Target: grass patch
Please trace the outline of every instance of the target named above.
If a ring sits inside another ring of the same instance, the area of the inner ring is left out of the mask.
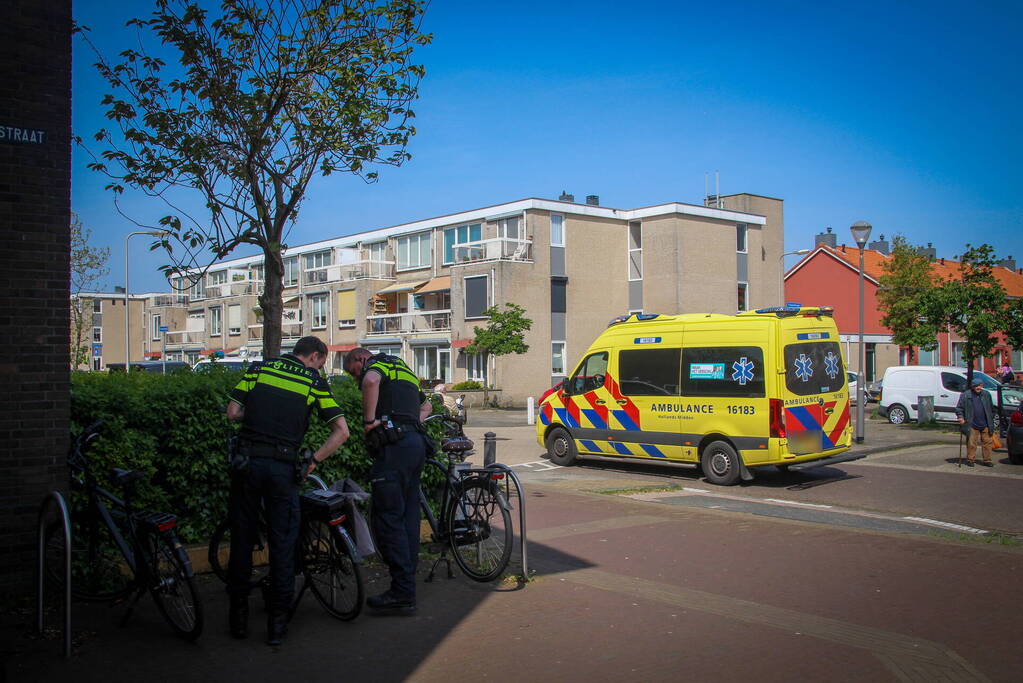
[[[939,531],[933,531],[928,534],[939,538],[1001,546],[1010,547],[1019,547],[1023,546],[1023,539],[1016,535],[997,532],[988,534],[983,534],[955,533]]]
[[[682,490],[683,487],[679,485],[669,485],[665,486],[655,486],[608,489],[599,489],[591,492],[604,495],[630,495],[642,493],[667,492],[672,491]]]

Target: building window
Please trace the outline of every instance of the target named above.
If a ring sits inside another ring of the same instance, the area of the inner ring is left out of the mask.
[[[632,221],[629,225],[629,243],[628,247],[629,267],[629,281],[642,280],[642,232],[641,223]]]
[[[265,277],[264,264],[261,263],[253,265],[250,277],[255,281],[260,282],[264,281]]]
[[[467,373],[468,379],[480,382],[486,387],[488,384],[487,377],[488,359],[488,355],[484,353],[482,354],[467,354]]]
[[[328,250],[305,255],[305,267],[306,271],[312,271],[306,273],[305,283],[327,282],[328,274],[326,267],[331,265],[331,252]]]
[[[299,277],[299,266],[298,257],[291,257],[283,261],[284,269],[284,274],[283,285],[286,287],[298,285]]]
[[[210,273],[209,278],[209,285],[212,287],[224,284],[227,282],[227,273],[224,269],[220,271]]]
[[[345,290],[338,293],[338,307],[337,311],[338,321],[338,326],[341,328],[355,327],[356,321],[356,307],[355,290]]]
[[[102,343],[102,327],[97,326],[93,328],[93,332],[92,336],[93,338],[93,342],[98,343]]]
[[[205,298],[205,278],[200,277],[194,282],[192,282],[189,288],[189,295],[191,299],[201,299]]]
[[[241,331],[241,305],[236,304],[228,306],[228,326],[230,335],[238,335]]]
[[[565,247],[564,236],[564,216],[557,214],[553,214],[550,216],[551,226],[550,242],[552,247]]]
[[[928,351],[922,349],[918,349],[917,358],[917,365],[937,365],[937,360],[936,358],[937,350],[935,349]]]
[[[737,251],[741,253],[747,253],[747,224],[736,224]]]
[[[748,290],[749,286],[748,283],[740,282],[737,287],[737,311],[741,312],[749,310],[748,307],[749,302],[748,297]]]
[[[520,239],[520,217],[516,216],[498,220],[498,236],[505,239],[516,240]]]
[[[160,328],[162,324],[161,315],[157,314],[153,314],[151,318],[151,339],[154,341],[158,341],[161,336]]]
[[[484,317],[485,311],[489,308],[488,303],[488,276],[473,276],[464,278],[463,283],[463,289],[465,310],[464,315],[465,319]]]
[[[566,343],[562,341],[552,342],[551,371],[551,375],[565,375],[565,351]]]
[[[482,228],[481,224],[473,224],[444,229],[444,263],[449,264],[455,262],[455,248],[470,243],[477,243],[481,241],[482,237]]]
[[[417,346],[413,348],[414,373],[423,381],[439,380],[443,379],[439,369],[438,356],[438,347],[432,346]]]
[[[97,314],[101,313],[102,300],[98,299],[93,299],[92,303],[93,307],[93,313],[97,313]]]
[[[551,309],[552,313],[563,313],[567,312],[567,279],[563,278],[552,278],[551,285]]]
[[[431,263],[431,233],[426,232],[397,239],[397,269],[402,270],[429,267]]]
[[[327,324],[328,306],[328,299],[326,294],[310,297],[312,317],[312,325],[313,329],[320,329],[325,328]]]
[[[102,368],[102,358],[97,356],[92,359],[92,367],[94,371],[100,371]]]
[[[210,332],[210,336],[220,336],[222,333],[222,308],[218,306],[216,307],[209,308]]]

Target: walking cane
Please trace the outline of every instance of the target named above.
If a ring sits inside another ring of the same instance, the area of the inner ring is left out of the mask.
[[[963,434],[960,428],[959,434],[960,433],[959,449],[958,466],[961,470],[962,462],[962,456],[963,438]]]

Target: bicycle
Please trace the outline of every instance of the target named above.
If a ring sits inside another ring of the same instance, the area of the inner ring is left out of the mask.
[[[119,602],[131,596],[120,625],[125,625],[143,594],[150,592],[160,613],[177,634],[190,641],[198,638],[203,628],[203,609],[189,558],[174,530],[177,520],[176,515],[135,509],[132,503],[136,484],[146,476],[138,471],[113,468],[111,474],[114,483],[122,489],[124,498],[119,498],[98,485],[86,454],[88,447],[98,436],[102,421],[98,421],[84,430],[73,440],[68,459],[74,488],[80,488],[72,498],[72,566],[71,593],[74,598],[88,601]],[[63,585],[63,576],[57,569],[64,552],[64,537],[61,523],[55,522],[47,526],[45,537],[47,579],[56,585]]]
[[[447,458],[447,462],[428,457],[426,463],[444,474],[439,518],[435,517],[426,496],[420,487],[420,505],[431,528],[433,542],[447,545],[435,562],[426,581],[432,581],[438,564],[443,561],[447,566],[449,579],[454,577],[447,555],[449,549],[462,572],[475,581],[486,582],[494,580],[504,572],[509,562],[512,549],[513,535],[509,503],[498,482],[505,477],[503,473],[483,468],[474,468],[463,460],[473,452],[474,444],[462,431],[463,420],[443,414],[435,414],[425,419],[423,425],[436,421],[442,423],[444,432],[441,442],[441,450]]]
[[[300,496],[301,510],[300,528],[296,556],[296,575],[301,574],[305,580],[291,608],[293,614],[306,591],[311,590],[318,603],[332,616],[343,621],[353,620],[361,611],[364,595],[364,583],[361,567],[362,560],[348,531],[342,525],[349,520],[341,510],[344,505],[344,497],[340,494],[328,495],[334,493],[318,476],[311,474],[306,477],[317,488]],[[208,548],[209,563],[215,574],[226,583],[230,552],[230,532],[229,523],[226,519],[213,531]],[[268,534],[265,514],[261,511],[256,541],[253,551],[253,572],[249,587],[265,589],[269,571]]]

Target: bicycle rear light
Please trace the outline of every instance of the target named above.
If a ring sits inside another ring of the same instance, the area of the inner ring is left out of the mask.
[[[328,523],[332,526],[336,526],[346,521],[346,515],[342,515],[332,520]]]
[[[494,473],[490,475],[491,480],[501,480],[505,477],[504,473]]]

